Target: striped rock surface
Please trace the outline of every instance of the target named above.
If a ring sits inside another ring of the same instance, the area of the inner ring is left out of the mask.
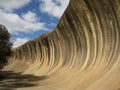
[[[29,41],[25,44],[13,50],[13,54],[9,59],[9,64],[2,71],[12,71],[16,73],[21,73],[21,75],[28,75],[28,76],[32,75],[36,76],[38,80],[32,80],[24,77],[23,81],[18,80],[16,82],[19,87],[14,87],[16,86],[12,87],[8,86],[12,89],[9,90],[15,89],[20,90],[120,90],[120,0],[71,0],[67,8],[59,22],[54,31],[45,34],[33,40]],[[30,86],[30,82],[37,85]],[[26,83],[29,86],[25,86]]]

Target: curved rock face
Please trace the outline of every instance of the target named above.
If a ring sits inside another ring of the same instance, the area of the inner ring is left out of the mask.
[[[9,65],[5,67],[6,71],[22,72],[24,74],[31,74],[37,76],[46,76],[46,79],[37,81],[37,87],[21,88],[18,89],[25,90],[119,90],[120,88],[120,0],[71,0],[67,8],[57,26],[54,31],[45,34],[33,40],[28,42],[22,46],[13,50],[13,54],[10,59]]]

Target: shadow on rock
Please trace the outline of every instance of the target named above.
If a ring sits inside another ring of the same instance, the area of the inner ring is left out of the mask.
[[[27,75],[19,73],[17,73],[10,71],[0,71],[0,90],[12,90],[16,88],[22,88],[29,87],[38,86],[38,81],[44,80],[48,77],[46,76],[41,76]]]

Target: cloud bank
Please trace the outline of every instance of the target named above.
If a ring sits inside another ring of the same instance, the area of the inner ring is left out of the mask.
[[[5,25],[11,33],[15,33],[20,32],[28,33],[34,31],[44,30],[48,29],[45,27],[45,23],[43,22],[41,22],[37,21],[37,19],[36,14],[30,11],[23,15],[22,16],[22,17],[15,13],[9,13],[2,10],[0,10],[0,16],[3,18],[0,18],[0,23]]]
[[[0,8],[6,11],[12,11],[16,9],[22,8],[23,7],[30,2],[32,1],[30,0],[0,0]]]

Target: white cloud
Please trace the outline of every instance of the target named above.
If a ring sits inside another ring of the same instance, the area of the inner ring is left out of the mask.
[[[9,11],[9,13],[0,9],[0,16],[1,16],[0,20],[0,24],[2,24],[6,26],[9,31],[9,32],[13,34],[14,33],[21,32],[28,33],[41,30],[47,30],[46,26],[45,28],[45,23],[37,21],[37,17],[36,16],[33,12],[29,11],[28,13],[23,15],[24,17],[25,18],[21,18],[18,14],[14,13],[10,13]],[[29,15],[30,14],[32,15]],[[34,20],[31,20],[32,19]]]
[[[28,11],[28,12],[22,15],[23,19],[29,22],[35,22],[39,20],[39,19],[36,14],[30,11]]]
[[[31,0],[0,0],[0,8],[1,8],[6,11],[13,11],[14,10],[22,7],[29,3]]]
[[[62,15],[69,2],[69,0],[40,0],[41,4],[40,2],[40,10],[45,13],[49,13],[48,14],[53,16],[57,18],[60,18]]]
[[[15,48],[25,43],[30,39],[26,38],[16,38],[16,39],[13,44],[13,48]]]

